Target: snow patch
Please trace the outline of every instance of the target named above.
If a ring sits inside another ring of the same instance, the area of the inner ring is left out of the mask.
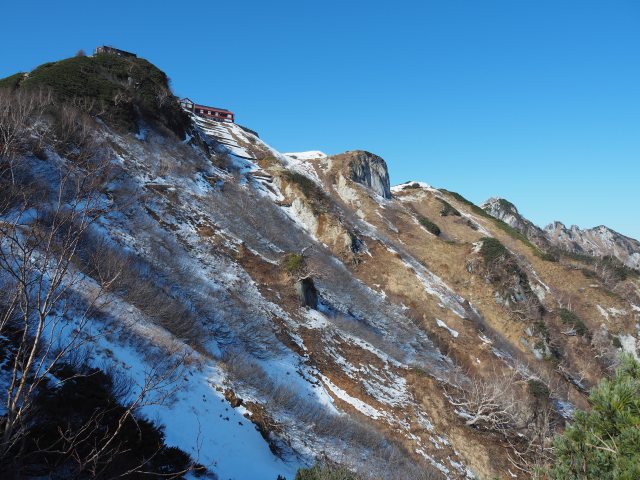
[[[446,323],[439,319],[435,319],[438,326],[445,329],[455,338],[459,337],[459,332],[449,327]]]
[[[623,351],[630,354],[634,356],[636,360],[640,361],[640,358],[638,350],[637,340],[634,336],[630,335],[619,335],[620,342],[622,346]]]
[[[375,419],[382,417],[384,415],[379,410],[357,398],[351,396],[345,391],[331,382],[325,375],[320,375],[323,382],[335,396],[354,407],[357,410],[365,415]]]
[[[417,184],[420,188],[433,191],[437,191],[433,187],[425,182],[419,181],[409,181],[404,183],[396,185],[391,187],[391,191],[396,193],[402,191],[410,191],[411,189],[405,189],[405,187],[412,186]]]
[[[627,314],[627,311],[622,309],[618,309],[614,307],[606,308],[606,309],[600,305],[596,305],[597,308],[599,312],[605,319],[609,320],[611,316],[615,317],[619,316],[623,316]]]
[[[327,158],[327,156],[324,152],[320,151],[306,151],[302,152],[296,152],[284,153],[283,155],[289,158],[296,160],[308,160],[322,158]]]

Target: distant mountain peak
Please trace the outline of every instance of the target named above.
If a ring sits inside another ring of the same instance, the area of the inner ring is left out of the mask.
[[[640,243],[636,240],[625,236],[604,225],[600,225],[589,229],[582,229],[576,225],[566,226],[562,221],[554,221],[543,229],[537,226],[520,214],[516,206],[504,198],[491,197],[480,206],[492,216],[503,221],[524,235],[535,244],[544,249],[557,248],[567,252],[598,257],[613,256],[630,268],[640,269]]]

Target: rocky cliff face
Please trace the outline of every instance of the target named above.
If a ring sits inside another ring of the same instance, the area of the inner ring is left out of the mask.
[[[515,206],[509,201],[499,198],[491,198],[480,206],[492,216],[504,222],[525,236],[535,244],[544,250],[557,249],[561,251],[600,258],[607,256],[614,257],[629,268],[640,270],[640,243],[636,240],[625,236],[605,226],[601,226],[584,230],[574,225],[568,228],[561,222],[556,221],[542,229],[521,215]]]
[[[568,228],[562,222],[555,222],[544,228],[544,233],[551,244],[570,252],[598,257],[613,256],[630,268],[640,270],[640,242],[634,239],[625,236],[605,226],[600,226],[584,230],[574,225]]]
[[[367,151],[356,150],[347,152],[343,155],[348,157],[349,177],[352,181],[368,187],[377,194],[384,198],[389,199],[391,198],[390,180],[386,163],[382,158]]]
[[[484,210],[492,216],[503,221],[510,226],[527,237],[535,244],[543,248],[550,246],[543,230],[521,215],[514,204],[502,198],[491,198],[481,205]]]

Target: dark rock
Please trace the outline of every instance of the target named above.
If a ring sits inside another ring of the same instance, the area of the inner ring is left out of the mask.
[[[295,286],[298,297],[302,306],[306,306],[316,310],[318,301],[318,295],[313,281],[311,277],[306,277],[296,282]]]

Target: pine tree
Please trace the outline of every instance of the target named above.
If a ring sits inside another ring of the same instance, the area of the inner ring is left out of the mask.
[[[616,373],[615,378],[603,380],[590,394],[591,412],[577,412],[573,423],[556,442],[556,461],[551,473],[552,477],[559,480],[588,479],[634,480],[640,478],[640,364],[630,355],[626,354],[621,357],[621,364]]]

